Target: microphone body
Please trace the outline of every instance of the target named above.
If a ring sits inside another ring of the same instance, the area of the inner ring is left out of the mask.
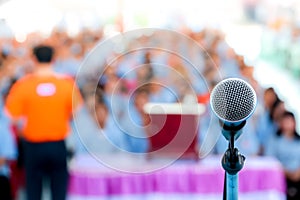
[[[229,78],[220,82],[216,85],[212,91],[210,101],[211,108],[215,115],[219,118],[223,136],[229,141],[233,133],[235,141],[242,133],[242,129],[246,123],[246,120],[254,113],[257,102],[256,94],[253,88],[248,83],[241,79],[235,78]]]

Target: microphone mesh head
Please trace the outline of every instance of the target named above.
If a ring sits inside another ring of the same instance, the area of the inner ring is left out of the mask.
[[[229,122],[235,122],[242,121],[246,119],[251,116],[255,109],[256,103],[256,95],[254,89],[246,82],[240,79],[234,78],[229,78],[231,79],[226,79],[217,84],[213,90],[211,94],[211,98],[210,100],[211,106],[214,112],[221,120]]]

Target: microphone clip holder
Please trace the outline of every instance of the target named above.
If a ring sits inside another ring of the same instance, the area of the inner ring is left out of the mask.
[[[245,156],[242,155],[237,148],[234,147],[234,136],[233,133],[229,142],[228,148],[224,154],[222,158],[222,166],[225,171],[229,174],[231,175],[235,175],[243,168],[245,159]]]
[[[243,168],[245,159],[245,158],[246,157],[239,153],[239,149],[235,148],[234,143],[236,138],[236,134],[238,130],[231,130],[229,135],[230,138],[228,139],[229,143],[228,148],[224,154],[221,161],[222,165],[222,166],[225,171],[224,187],[223,200],[237,200],[238,198],[238,172]],[[241,128],[246,124],[244,122]]]

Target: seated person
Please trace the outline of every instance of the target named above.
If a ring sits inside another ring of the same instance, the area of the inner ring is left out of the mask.
[[[156,103],[173,103],[178,101],[177,95],[173,87],[172,87],[168,85],[164,85],[162,82],[164,81],[154,78],[153,78],[148,85],[149,87],[150,94],[149,95],[149,102]]]
[[[287,200],[293,200],[300,199],[300,137],[296,131],[296,121],[293,113],[289,112],[285,112],[282,116],[280,120],[279,129],[276,136],[271,140],[269,142],[267,146],[267,154],[276,157],[280,161],[284,169],[285,174],[287,183]]]
[[[102,154],[115,153],[123,151],[133,152],[137,152],[136,147],[143,148],[140,144],[136,144],[136,143],[132,136],[125,132],[126,130],[122,128],[118,120],[109,111],[108,107],[106,104],[105,98],[101,90],[97,89],[95,96],[91,95],[86,98],[86,106],[80,112],[74,121],[74,125],[75,131],[79,134],[75,141],[76,145],[75,153],[81,153],[88,152],[94,154]]]
[[[120,123],[120,127],[125,134],[127,134],[131,145],[131,149],[130,150],[131,152],[142,153],[147,152],[149,147],[149,143],[145,129],[145,126],[149,125],[148,124],[150,119],[148,115],[144,112],[143,108],[146,103],[148,102],[149,98],[149,93],[145,87],[141,87],[135,91],[133,95],[133,99],[129,101],[129,106],[123,118]]]
[[[278,128],[276,123],[271,115],[276,107],[280,101],[280,100],[277,94],[273,88],[268,88],[264,91],[263,98],[263,109],[261,113],[259,113],[257,120],[256,126],[256,130],[260,144],[260,154],[264,155],[267,143],[272,136],[273,138]]]

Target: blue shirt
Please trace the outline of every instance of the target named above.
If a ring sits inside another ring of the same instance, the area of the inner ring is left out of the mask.
[[[300,139],[289,139],[283,136],[274,136],[271,140],[270,138],[267,148],[266,154],[270,156],[273,156],[279,160],[285,169],[291,171],[298,170],[300,167]]]
[[[109,153],[117,151],[117,149],[114,145],[118,146],[122,146],[118,140],[121,140],[121,138],[113,137],[112,136],[119,133],[117,128],[112,126],[112,118],[107,119],[106,125],[104,129],[101,129],[93,118],[90,114],[86,108],[83,108],[77,115],[73,122],[73,132],[72,136],[75,138],[72,138],[75,146],[75,152],[78,153],[96,153],[94,154],[101,153]],[[110,140],[105,136],[110,136]]]
[[[173,88],[169,87],[169,88],[162,87],[160,90],[155,93],[150,93],[149,100],[149,102],[156,103],[172,103],[177,101],[177,95]]]
[[[54,64],[54,68],[53,66],[55,72],[62,74],[71,75],[69,76],[75,77],[79,69],[80,63],[81,62],[77,60],[72,58],[69,58],[64,60],[59,60]]]
[[[17,155],[17,151],[15,141],[13,137],[13,135],[10,128],[10,122],[8,118],[1,111],[0,118],[0,139],[1,143],[0,148],[0,158],[4,158],[7,160],[12,160],[16,159]],[[3,164],[5,165],[0,166],[0,174],[5,176],[9,176],[10,174],[9,167],[7,164]]]
[[[126,102],[123,96],[123,99],[122,96],[119,94],[105,94],[104,97],[105,103],[107,106],[109,110],[111,115],[113,115],[116,120],[122,119],[125,111],[124,110],[124,109],[126,106]]]
[[[278,128],[276,124],[271,120],[270,115],[268,111],[264,111],[259,117],[257,121],[257,130],[256,130],[260,144],[265,150],[267,145],[267,144],[270,139],[275,136],[276,133]]]
[[[127,140],[130,144],[130,148],[126,150],[131,152],[140,153],[148,152],[147,151],[149,147],[149,143],[145,130],[143,123],[142,117],[133,104],[134,103],[130,103],[129,106],[128,110],[120,123],[120,128],[126,136]]]
[[[72,134],[72,139],[75,146],[75,153],[84,153],[88,152],[93,153],[111,153],[124,150],[125,151],[133,151],[132,141],[131,141],[129,136],[123,131],[117,119],[112,116],[114,115],[109,114],[104,128],[99,127],[93,118],[87,110],[87,109],[83,108],[77,115],[74,121],[73,126],[73,132],[77,134]]]

